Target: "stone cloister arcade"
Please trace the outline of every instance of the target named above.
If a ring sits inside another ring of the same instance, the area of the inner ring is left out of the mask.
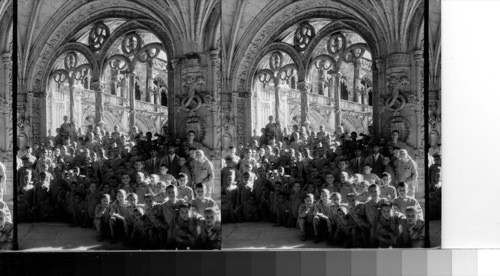
[[[55,2],[52,7],[48,5],[27,5],[20,4],[19,20],[24,28],[20,30],[21,43],[31,47],[21,49],[18,102],[19,145],[43,143],[50,130],[53,136],[66,114],[74,123],[76,128],[85,131],[86,125],[98,125],[111,132],[116,125],[126,134],[133,126],[143,132],[168,133],[175,137],[186,137],[188,130],[194,130],[198,141],[208,148],[212,157],[218,157],[221,137],[215,126],[220,124],[220,112],[217,106],[220,93],[220,2],[215,0],[205,1],[138,1],[114,1],[68,2]]]

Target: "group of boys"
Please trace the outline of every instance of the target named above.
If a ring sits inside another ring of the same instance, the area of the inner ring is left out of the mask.
[[[193,140],[194,132],[188,132],[188,140],[183,141],[179,138],[172,140],[169,135],[152,134],[148,132],[145,136],[134,128],[130,135],[122,134],[116,126],[113,133],[105,132],[98,127],[88,127],[86,134],[75,134],[65,122],[57,132],[58,136],[48,138],[47,145],[34,149],[28,148],[19,154],[22,166],[17,170],[18,186],[17,222],[68,221],[72,227],[90,227],[97,231],[99,240],[110,239],[112,243],[122,240],[125,244],[136,248],[153,249],[221,249],[221,232],[219,207],[211,197],[213,186],[213,166],[205,156],[201,144]]]
[[[246,146],[241,144],[224,158],[225,166],[222,170],[222,222],[266,221],[274,223],[274,226],[296,227],[300,229],[302,241],[313,237],[315,244],[325,238],[332,245],[344,247],[423,247],[424,225],[422,212],[419,202],[414,198],[417,178],[417,166],[408,153],[412,149],[399,139],[399,133],[396,129],[389,141],[369,135],[361,134],[362,138],[358,140],[356,132],[351,133],[350,137],[340,129],[332,135],[325,132],[323,127],[316,133],[303,127],[294,126],[290,136],[280,130],[279,125],[273,123],[270,117],[270,125],[262,129],[262,135],[252,137],[252,143]]]

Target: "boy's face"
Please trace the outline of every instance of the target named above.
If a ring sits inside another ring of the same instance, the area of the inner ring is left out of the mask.
[[[308,196],[308,197],[305,198],[305,203],[307,207],[308,205],[308,207],[312,206],[313,202],[313,199],[312,198]]]
[[[111,186],[108,184],[107,184],[103,186],[103,193],[109,194],[111,190]]]
[[[284,202],[285,200],[285,196],[283,195],[279,195],[278,198],[279,203],[280,202]]]
[[[327,174],[326,177],[326,179],[325,179],[328,185],[329,184],[333,184],[334,182],[334,178],[332,174]]]
[[[384,165],[388,165],[390,162],[390,158],[388,157],[384,157],[383,159],[383,163]]]
[[[335,205],[339,205],[340,203],[340,198],[335,194],[334,194],[331,199],[332,199],[332,201]]]
[[[110,202],[108,201],[110,201],[107,197],[103,197],[101,200],[101,204],[106,207],[107,206],[108,206]]]
[[[141,212],[137,211],[134,211],[134,216],[136,219],[140,219],[142,216]]]
[[[345,171],[347,168],[347,162],[343,161],[340,161],[339,163],[339,167],[341,171]]]
[[[387,186],[390,182],[391,180],[389,176],[383,176],[381,180],[382,180],[382,184],[385,186]]]
[[[184,220],[188,220],[190,216],[190,211],[188,207],[181,207],[179,210],[180,217]]]
[[[186,185],[186,178],[184,177],[179,177],[178,182],[181,187],[185,187]]]
[[[328,195],[330,194],[324,191],[322,191],[320,196],[323,201],[326,202],[327,202],[330,195]]]
[[[127,199],[128,203],[133,206],[137,205],[138,201],[138,198],[134,196],[129,196]]]
[[[369,193],[372,199],[375,199],[379,197],[379,190],[375,187],[371,187],[373,188],[369,188]]]
[[[405,197],[407,193],[407,189],[404,187],[398,187],[398,192],[401,197]]]
[[[183,157],[182,156],[179,160],[179,165],[182,166],[186,163],[186,159]]]
[[[358,174],[357,174],[354,176],[355,180],[356,183],[360,183],[362,180],[362,176]]]
[[[315,186],[313,184],[309,184],[308,187],[308,193],[314,193],[315,191]]]
[[[81,202],[81,196],[77,195],[76,195],[74,199],[76,203],[77,201],[78,203]]]
[[[18,202],[21,203],[25,202],[25,196],[23,195],[19,195],[18,198]]]
[[[153,206],[153,198],[151,197],[146,197],[145,200],[145,206],[150,208],[151,207]]]
[[[213,212],[209,212],[205,214],[205,221],[206,225],[211,226],[215,225],[215,214]]]
[[[196,188],[196,194],[197,198],[203,198],[205,193],[205,192],[204,188]]]
[[[135,167],[136,171],[141,171],[142,169],[142,162],[135,162],[134,165],[134,169]]]
[[[355,207],[356,205],[356,198],[352,196],[347,198],[348,202],[348,205],[351,207]]]
[[[175,189],[171,188],[166,190],[166,195],[169,200],[174,200],[176,198],[176,194]]]
[[[91,193],[96,193],[94,192],[98,189],[97,188],[95,183],[91,183],[89,187],[89,189]]]
[[[372,170],[373,169],[369,166],[364,166],[364,173],[366,174],[370,174]]]
[[[121,203],[125,203],[125,195],[122,193],[118,193],[117,196],[118,201]]]
[[[417,220],[417,218],[416,213],[412,210],[408,210],[410,211],[406,211],[406,215],[407,221],[409,224],[415,224]]]
[[[129,175],[127,174],[123,174],[121,178],[122,183],[126,185],[127,185],[130,183],[130,179],[131,180]]]
[[[144,181],[144,175],[140,173],[137,173],[136,175],[136,179],[137,183],[143,183]]]
[[[391,217],[392,213],[392,207],[390,206],[383,206],[381,210],[382,216],[387,219],[389,219]]]
[[[295,183],[293,187],[293,189],[297,194],[300,190],[300,183]]]
[[[161,166],[160,169],[160,174],[165,175],[167,174],[168,168],[164,166]]]

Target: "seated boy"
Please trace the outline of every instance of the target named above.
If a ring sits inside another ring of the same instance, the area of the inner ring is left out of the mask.
[[[187,203],[182,199],[177,199],[177,187],[171,184],[166,187],[166,199],[161,205],[161,211],[162,221],[168,226],[166,248],[169,249],[175,249],[175,230],[176,220],[179,208],[180,205]]]
[[[291,221],[290,226],[296,226],[299,215],[299,208],[303,201],[303,200],[305,193],[301,191],[301,185],[299,182],[295,182],[293,186],[293,188],[292,193],[291,193],[289,198],[290,206],[290,219]]]
[[[320,242],[320,234],[325,233],[328,228],[328,219],[330,215],[332,202],[331,202],[329,189],[322,189],[320,199],[315,203],[313,223],[314,229],[315,238],[314,243]]]
[[[362,226],[369,228],[364,230],[363,232],[369,235],[364,239],[369,241],[369,247],[378,247],[378,242],[376,228],[376,223],[380,213],[379,207],[380,197],[380,188],[375,184],[369,185],[368,191],[370,196],[370,200],[363,204],[363,207],[360,211],[360,217],[363,221]]]
[[[109,215],[110,209],[110,194],[103,194],[100,198],[100,203],[96,207],[94,213],[94,218],[93,222],[98,234],[98,241],[102,240],[107,236],[109,232],[110,214]]]
[[[400,228],[399,230],[400,221],[405,217],[400,213],[393,210],[393,206],[391,202],[386,199],[381,199],[379,203],[381,207],[381,213],[377,221],[377,236],[379,243],[379,247],[384,248],[392,247],[396,247],[400,234]]]
[[[143,248],[149,248],[153,246],[153,241],[151,233],[152,229],[152,223],[145,214],[144,209],[140,206],[136,206],[133,211],[133,217],[134,215],[132,231],[130,237],[130,243],[135,246],[137,246],[142,249]]]
[[[380,181],[379,180],[381,193],[380,198],[385,198],[391,201],[395,199],[396,197],[396,190],[393,186],[389,185],[391,181],[391,177],[389,173],[388,172],[384,172]]]
[[[80,192],[78,192],[74,194],[74,199],[70,206],[71,206],[72,219],[72,223],[70,226],[74,227],[78,226],[83,227],[85,227],[86,209],[84,198],[86,196]]]
[[[189,204],[184,202],[179,205],[179,214],[175,221],[175,240],[177,249],[183,250],[196,248],[199,243],[199,240],[201,232],[201,228],[200,223],[202,219],[201,215],[196,214],[192,212]]]
[[[422,210],[419,203],[415,198],[408,196],[407,195],[409,187],[407,183],[403,182],[400,182],[397,186],[397,190],[399,194],[399,197],[398,197],[393,201],[395,208],[396,211],[400,212],[404,212],[408,206],[413,206],[417,209],[418,213],[418,217],[419,219],[423,219],[423,215]]]
[[[222,232],[221,221],[217,219],[218,216],[216,208],[209,207],[204,210],[204,214],[205,220],[204,227],[202,233],[202,244],[201,248],[206,249],[221,249],[222,236]]]
[[[301,241],[305,241],[309,235],[314,232],[313,220],[314,216],[314,207],[315,209],[314,200],[314,195],[308,192],[304,198],[303,202],[300,206],[298,212],[298,221],[297,223],[301,233]]]
[[[236,209],[238,220],[242,221],[246,221],[243,219],[248,216],[248,209],[249,205],[247,204],[251,195],[253,195],[253,181],[249,173],[245,172],[244,174],[243,172],[243,185],[240,185],[238,189],[237,205]]]
[[[355,224],[351,218],[347,208],[345,206],[341,206],[337,208],[336,214],[333,218],[332,223],[335,225],[331,228],[334,229],[333,240],[333,245],[337,245],[346,248],[351,248],[353,244],[353,228]]]
[[[364,180],[368,181],[371,184],[377,184],[380,179],[376,174],[372,173],[372,165],[368,163],[367,162],[364,166],[364,171],[363,176]]]
[[[218,213],[218,206],[216,202],[212,199],[210,197],[206,197],[205,195],[206,191],[206,185],[202,183],[197,183],[195,187],[196,194],[196,198],[191,201],[190,204],[192,207],[194,212],[202,216],[203,216],[204,210],[207,208],[211,207],[215,208]]]
[[[418,218],[418,209],[414,206],[410,206],[405,209],[406,218],[401,221],[402,228],[401,239],[400,243],[401,247],[410,248],[408,247],[415,248],[420,248],[424,247],[424,242],[425,232],[424,234],[425,227],[425,223],[423,219]]]
[[[148,218],[152,225],[151,231],[150,232],[151,238],[153,245],[153,249],[156,249],[164,247],[166,243],[167,233],[168,229],[168,225],[161,220],[161,204],[155,203],[153,194],[145,194],[145,203],[144,208],[145,214]]]
[[[192,188],[187,186],[188,181],[188,177],[187,175],[183,173],[179,173],[179,176],[177,181],[179,185],[177,188],[178,190],[178,197],[179,199],[183,199],[187,202],[190,202],[194,197]]]
[[[112,239],[112,243],[116,242],[123,231],[123,233],[125,238],[127,238],[129,233],[127,232],[128,230],[126,219],[127,214],[127,210],[126,195],[125,191],[121,189],[117,191],[117,199],[111,204],[109,213],[110,215],[110,231]]]
[[[161,164],[160,167],[160,174],[159,172],[160,181],[167,183],[167,186],[171,184],[177,184],[176,181],[175,177],[172,175],[167,173],[168,171],[168,166],[165,164]],[[187,179],[186,180],[187,182]]]
[[[290,227],[290,205],[288,200],[286,200],[286,196],[284,192],[280,191],[278,193],[278,198],[276,206],[277,220],[276,224],[272,226],[277,227],[283,226]]]
[[[88,227],[91,227],[93,223],[95,214],[95,209],[99,202],[101,197],[100,193],[97,192],[97,185],[95,182],[91,182],[89,187],[89,191],[86,196],[85,201],[86,210],[87,214],[86,213],[87,222],[84,224]]]

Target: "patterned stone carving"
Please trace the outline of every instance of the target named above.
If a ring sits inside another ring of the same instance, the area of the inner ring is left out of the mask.
[[[308,23],[310,22],[302,22],[296,30],[294,36],[294,47],[299,51],[303,51],[308,45],[311,41],[312,39],[315,35],[315,30],[313,26]]]
[[[400,134],[401,141],[405,141],[408,137],[410,130],[411,124],[409,120],[406,117],[402,116],[394,116],[386,122],[385,129],[385,137],[390,137],[393,130],[398,130]]]
[[[89,34],[89,39],[88,37],[89,45],[90,49],[94,51],[99,51],[108,37],[110,36],[110,30],[108,26],[102,22],[97,22],[92,28]]]

